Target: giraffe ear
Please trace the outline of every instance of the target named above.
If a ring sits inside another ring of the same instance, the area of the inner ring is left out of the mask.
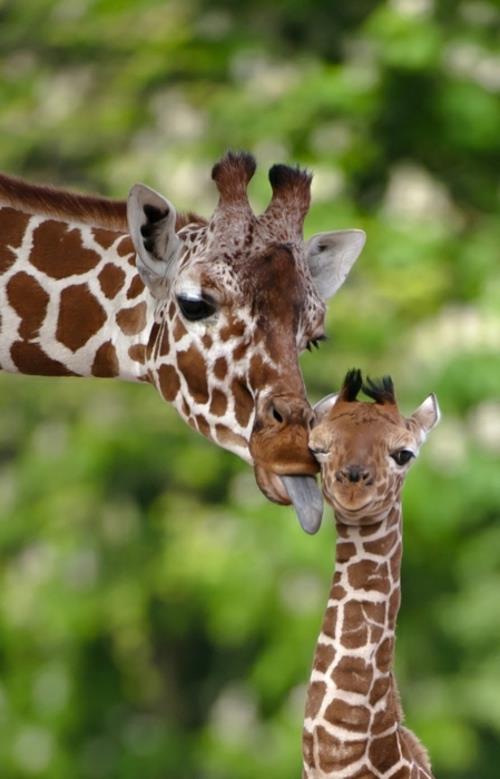
[[[135,184],[130,191],[127,203],[127,215],[129,230],[137,255],[137,269],[142,279],[155,298],[165,297],[167,287],[173,272],[180,245],[175,231],[176,211],[172,204],[158,193],[142,184]]]
[[[344,282],[355,261],[361,252],[366,240],[366,235],[363,230],[353,229],[319,233],[310,238],[306,245],[306,251],[310,269],[316,289],[323,300],[331,298]]]
[[[333,393],[326,396],[319,401],[313,406],[316,422],[317,423],[321,421],[332,407],[334,406],[338,398],[340,393]]]
[[[415,421],[424,434],[424,436],[433,428],[438,424],[441,414],[437,398],[434,394],[430,394],[416,410],[411,414],[411,419]]]

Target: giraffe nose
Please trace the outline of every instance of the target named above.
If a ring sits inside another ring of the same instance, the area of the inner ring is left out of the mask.
[[[336,476],[338,481],[342,481],[346,480],[355,483],[361,481],[368,485],[373,482],[370,471],[362,466],[357,464],[349,464],[341,470],[337,472]]]
[[[301,399],[290,396],[274,396],[270,401],[267,408],[267,422],[279,427],[291,424],[296,424],[309,426],[312,422],[313,418],[313,413],[308,403]]]

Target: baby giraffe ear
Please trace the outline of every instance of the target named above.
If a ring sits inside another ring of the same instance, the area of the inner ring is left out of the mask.
[[[137,255],[137,268],[142,280],[156,298],[164,297],[169,280],[172,275],[180,244],[175,231],[176,211],[172,204],[158,193],[142,184],[135,184],[130,191],[127,203],[127,215],[129,230]]]
[[[411,414],[411,419],[415,421],[425,435],[438,424],[441,414],[438,402],[436,397],[434,394],[430,394],[416,410]]]
[[[336,402],[338,397],[339,397],[339,393],[333,393],[326,396],[316,403],[313,407],[316,423],[321,422],[324,417],[333,406]]]
[[[340,287],[344,282],[354,263],[361,252],[366,240],[366,235],[363,230],[353,229],[315,234],[306,244],[306,252],[313,281],[320,296],[324,300],[330,298]]]

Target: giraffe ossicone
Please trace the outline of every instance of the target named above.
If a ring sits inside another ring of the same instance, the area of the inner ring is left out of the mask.
[[[132,188],[127,204],[39,187],[0,175],[0,370],[39,375],[99,376],[151,383],[195,430],[254,465],[257,483],[268,498],[279,503],[291,502],[281,476],[306,479],[305,495],[319,495],[313,480],[318,467],[306,444],[312,416],[298,362],[300,351],[323,335],[326,299],[338,290],[363,247],[365,235],[359,230],[324,233],[305,241],[301,230],[310,204],[310,174],[297,168],[275,164],[269,173],[273,197],[263,214],[255,215],[247,198],[247,187],[256,167],[252,155],[228,152],[214,167],[211,174],[219,193],[219,202],[209,221],[193,215],[179,216],[169,200],[141,184]],[[295,505],[300,518],[304,509],[297,498]]]
[[[317,643],[307,698],[303,736],[303,779],[434,779],[428,755],[414,734],[405,727],[393,668],[396,622],[400,604],[400,573],[402,550],[401,491],[406,473],[430,430],[438,423],[440,414],[436,397],[430,394],[408,419],[400,415],[391,378],[387,377],[378,382],[363,381],[360,371],[354,370],[347,374],[341,391],[322,400],[315,407],[316,420],[310,436],[310,447],[320,463],[324,495],[334,510],[337,533],[335,571],[323,624]],[[356,397],[362,389],[374,402],[359,402]]]

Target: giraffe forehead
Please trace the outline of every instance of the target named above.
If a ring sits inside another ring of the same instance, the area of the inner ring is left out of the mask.
[[[311,326],[319,326],[323,320],[325,308],[315,289],[305,260],[302,242],[278,242],[269,240],[267,234],[252,234],[252,241],[244,232],[236,237],[230,235],[216,240],[207,226],[189,231],[183,230],[184,249],[180,263],[180,274],[176,286],[178,290],[185,287],[188,292],[211,292],[222,301],[248,305],[253,309],[295,308],[297,313],[306,319]]]
[[[324,423],[330,430],[333,435],[335,443],[334,453],[339,457],[355,452],[366,457],[376,457],[389,449],[411,445],[414,441],[414,437],[409,429],[405,419],[394,408],[388,409],[373,403],[348,403],[341,404],[344,408],[334,409],[330,418]]]

